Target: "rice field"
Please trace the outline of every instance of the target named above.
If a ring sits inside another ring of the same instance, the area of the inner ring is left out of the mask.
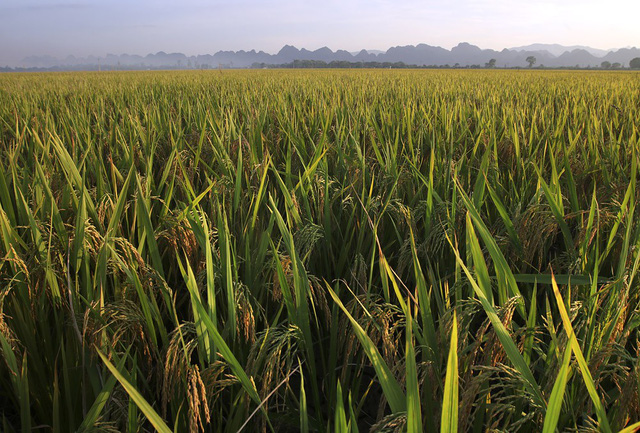
[[[640,233],[637,180],[640,143],[640,74],[631,72],[342,70],[300,71],[292,70],[21,74],[0,74],[0,430],[7,432],[545,432],[635,432],[640,428]]]

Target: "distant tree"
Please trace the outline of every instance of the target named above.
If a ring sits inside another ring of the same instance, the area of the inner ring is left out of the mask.
[[[496,63],[496,59],[490,59],[488,63],[485,63],[485,67],[488,68],[495,68]]]
[[[630,68],[633,69],[640,69],[640,57],[638,57],[633,59],[632,59],[629,64]]]
[[[606,69],[610,69],[612,65],[611,64],[611,63],[607,61],[603,61],[601,64],[601,68]]]
[[[535,56],[529,56],[526,58],[526,62],[529,63],[529,67],[531,68],[536,62],[537,60]]]
[[[622,66],[621,63],[617,62],[615,62],[611,65],[612,69],[617,69],[621,67]]]

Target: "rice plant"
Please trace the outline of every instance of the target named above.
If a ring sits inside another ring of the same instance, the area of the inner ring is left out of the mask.
[[[640,142],[640,75],[628,72],[371,70],[250,71],[0,74],[0,421],[2,431],[321,432],[474,432],[636,431],[640,425],[640,282],[640,232],[637,183]]]

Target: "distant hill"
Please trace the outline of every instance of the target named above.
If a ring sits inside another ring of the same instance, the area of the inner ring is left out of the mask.
[[[531,45],[509,48],[513,51],[546,51],[557,57],[562,55],[564,53],[573,51],[577,49],[584,50],[597,57],[602,57],[611,51],[616,51],[614,50],[605,50],[593,48],[586,46],[565,46],[557,44],[543,44],[537,43]]]
[[[391,47],[387,51],[363,50],[354,53],[343,50],[333,51],[326,46],[313,51],[286,45],[276,54],[270,54],[263,51],[219,51],[214,54],[190,56],[180,53],[170,53],[160,52],[143,56],[126,54],[81,58],[70,56],[60,60],[49,56],[33,56],[25,58],[19,66],[24,68],[77,69],[150,69],[247,68],[262,65],[279,65],[291,63],[295,61],[350,62],[368,62],[389,63],[402,62],[409,65],[466,67],[471,66],[482,67],[494,58],[496,67],[528,67],[527,59],[530,55],[536,58],[535,66],[558,67],[598,67],[605,61],[627,67],[631,58],[640,57],[640,49],[634,47],[607,51],[579,46],[568,47],[555,44],[536,44],[497,51],[489,49],[482,49],[465,41],[448,50],[441,47],[424,44]]]

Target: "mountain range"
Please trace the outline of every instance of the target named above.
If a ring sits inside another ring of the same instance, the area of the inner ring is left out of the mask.
[[[462,42],[450,50],[425,44],[392,47],[385,51],[371,50],[364,50],[354,53],[343,50],[333,51],[326,47],[311,51],[304,48],[300,49],[286,44],[277,54],[270,54],[263,51],[219,51],[214,54],[209,54],[190,56],[180,53],[170,53],[160,52],[144,56],[125,54],[116,55],[108,54],[103,57],[90,56],[85,58],[71,56],[61,59],[48,56],[31,56],[24,59],[19,66],[23,68],[64,69],[127,69],[170,68],[174,69],[205,68],[245,68],[272,65],[285,65],[297,60],[310,60],[328,62],[402,62],[408,65],[427,66],[483,66],[495,58],[495,67],[528,67],[527,58],[531,56],[536,58],[535,66],[556,67],[599,67],[604,61],[619,67],[628,67],[630,59],[640,56],[640,49],[635,47],[606,50],[600,50],[583,46],[565,46],[554,44],[537,44],[500,50],[484,49],[468,43]]]

